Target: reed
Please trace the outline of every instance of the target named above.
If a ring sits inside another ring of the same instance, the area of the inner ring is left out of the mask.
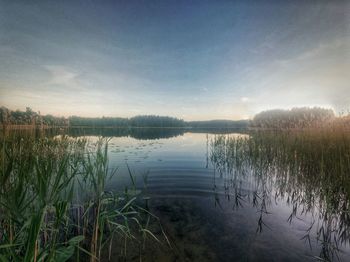
[[[291,207],[291,213],[287,220],[290,224],[293,219],[304,214],[310,214],[312,218],[310,227],[305,233],[304,239],[311,245],[310,232],[316,232],[316,242],[322,246],[319,258],[327,261],[336,258],[340,250],[340,245],[349,245],[350,225],[350,175],[350,134],[346,129],[338,127],[331,128],[277,131],[263,131],[251,132],[249,137],[216,136],[211,143],[211,152],[210,157],[215,169],[225,179],[225,191],[229,199],[234,199],[235,206],[239,209],[243,204],[250,203],[256,207],[259,214],[257,232],[261,232],[267,226],[264,222],[264,216],[269,215],[268,208],[272,201],[285,200]]]
[[[141,246],[147,236],[156,237],[147,229],[150,218],[155,218],[145,209],[138,205],[138,196],[127,191],[123,192],[107,192],[105,188],[106,182],[116,172],[108,168],[108,140],[100,138],[95,145],[89,145],[85,139],[73,139],[66,136],[44,137],[23,136],[17,134],[1,135],[0,155],[0,261],[53,261],[82,260],[99,261],[106,252],[110,255],[112,247],[123,249],[122,255],[126,257],[126,247],[129,240],[136,242]]]

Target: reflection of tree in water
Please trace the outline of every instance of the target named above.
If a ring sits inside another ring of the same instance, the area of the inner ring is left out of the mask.
[[[349,212],[350,182],[350,133],[342,130],[311,130],[299,132],[294,131],[274,132],[253,132],[249,138],[224,136],[220,135],[215,137],[211,142],[211,150],[210,159],[214,166],[215,172],[224,178],[225,197],[234,202],[234,207],[238,208],[242,206],[243,201],[250,203],[258,209],[259,215],[257,232],[261,232],[266,225],[264,221],[264,216],[268,215],[268,206],[274,201],[284,200],[292,207],[292,211],[287,220],[290,223],[300,215],[311,215],[311,222],[303,238],[311,247],[312,232],[316,232],[316,241],[321,247],[321,253],[318,259],[331,260],[338,258],[340,247],[350,244],[350,216]]]
[[[206,133],[219,134],[232,133],[243,132],[243,130],[232,129],[208,128],[207,129],[201,128],[190,128],[192,129],[177,127],[164,128],[156,127],[131,127],[127,128],[72,128],[66,129],[67,133],[72,136],[90,136],[117,137],[130,136],[130,137],[141,140],[147,140],[169,138],[180,136],[183,136],[185,132],[198,133]]]
[[[89,136],[116,137],[131,137],[140,140],[151,140],[158,139],[171,138],[179,136],[183,136],[185,132],[198,133],[225,134],[243,132],[243,130],[232,129],[208,128],[207,129],[201,128],[193,128],[171,127],[167,128],[155,127],[127,127],[113,128],[103,127],[99,128],[89,127],[75,127],[71,128],[54,128],[44,129],[36,128],[20,130],[4,130],[7,134],[14,133],[19,133],[22,135],[26,135],[40,137],[46,136],[51,137],[59,135],[66,135],[74,137]]]
[[[70,128],[69,131],[69,135],[74,136],[84,136],[88,135],[108,137],[118,137],[129,136],[136,139],[145,140],[176,137],[184,134],[184,128],[95,128]]]

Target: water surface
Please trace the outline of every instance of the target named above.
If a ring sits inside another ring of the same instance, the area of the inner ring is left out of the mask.
[[[221,134],[196,133],[179,130],[166,131],[157,136],[157,132],[139,130],[137,134],[119,134],[115,136],[107,134],[110,138],[109,147],[110,168],[118,168],[117,173],[110,181],[107,190],[119,190],[131,185],[128,166],[136,181],[136,185],[143,195],[150,198],[148,203],[151,211],[158,216],[173,248],[162,245],[150,245],[143,259],[147,261],[314,261],[319,259],[349,261],[350,257],[348,231],[349,218],[326,221],[316,204],[310,208],[310,204],[303,199],[305,189],[314,185],[290,185],[294,180],[286,179],[287,186],[277,181],[289,174],[277,169],[276,174],[266,173],[257,177],[255,171],[239,170],[227,163],[227,148],[218,139]],[[250,137],[243,133],[225,132],[225,138]],[[345,223],[346,232],[342,237],[329,231],[340,228]],[[92,142],[98,138],[93,134],[84,134]],[[134,260],[140,259],[135,255]]]

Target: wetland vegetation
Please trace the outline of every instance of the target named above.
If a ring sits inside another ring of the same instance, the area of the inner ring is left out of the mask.
[[[242,261],[259,259],[266,262],[277,253],[282,260],[302,261],[307,260],[334,261],[345,261],[350,258],[350,137],[348,116],[337,117],[329,110],[315,108],[309,109],[278,110],[258,114],[245,129],[229,129],[231,122],[219,121],[191,122],[193,127],[161,128],[157,125],[164,120],[176,122],[173,118],[151,117],[133,117],[133,128],[101,128],[90,126],[86,128],[60,128],[20,130],[2,129],[0,150],[0,261],[137,261]],[[217,122],[221,128],[211,128]],[[151,123],[148,128],[140,128],[147,123]]]
[[[118,0],[90,1],[83,0],[55,1],[0,0],[0,262],[137,262],[350,262],[350,0],[323,1],[233,0],[216,1]]]
[[[341,247],[348,247],[350,243],[350,216],[349,212],[350,198],[350,133],[344,129],[325,128],[320,130],[318,129],[298,131],[265,131],[253,132],[247,137],[216,136],[211,143],[211,160],[219,176],[225,176],[225,195],[237,209],[246,205],[253,205],[259,214],[257,221],[257,232],[268,230],[271,225],[264,223],[265,217],[270,215],[269,207],[271,203],[285,201],[290,207],[290,215],[286,220],[290,223],[296,219],[302,219],[306,215],[310,216],[309,221],[309,227],[305,228],[305,234],[301,239],[311,247],[321,245],[320,254],[314,258],[324,261],[338,260]],[[313,240],[311,232],[315,232]]]
[[[110,170],[108,163],[108,139],[101,139],[92,144],[83,138],[73,138],[65,136],[46,137],[23,136],[17,133],[11,133],[5,136],[1,136],[0,171],[0,261],[7,261],[97,261],[101,259],[102,254],[111,254],[111,248],[120,250],[119,257],[123,259],[127,254],[127,247],[131,241],[133,246],[139,248],[141,254],[148,237],[158,240],[147,227],[150,221],[158,219],[144,208],[142,200],[133,186],[126,188],[122,192],[107,191],[105,187],[115,170]],[[130,173],[131,182],[134,175]]]

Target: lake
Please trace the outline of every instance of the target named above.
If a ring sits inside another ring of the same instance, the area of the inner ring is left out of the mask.
[[[192,132],[185,130],[175,130],[139,129],[133,132],[113,134],[113,131],[99,131],[98,135],[110,136],[109,147],[109,164],[111,169],[118,168],[116,173],[106,186],[108,190],[122,190],[131,185],[129,169],[132,173],[137,189],[146,199],[150,211],[158,217],[171,245],[171,249],[165,244],[149,244],[142,260],[149,261],[300,261],[331,260],[350,261],[349,230],[350,219],[347,207],[348,200],[346,195],[346,206],[339,210],[329,206],[332,202],[319,193],[327,191],[329,182],[322,184],[316,174],[305,175],[304,170],[315,170],[314,166],[305,167],[305,163],[296,159],[296,149],[291,159],[285,160],[289,153],[278,152],[271,154],[271,159],[265,159],[273,149],[273,145],[265,147],[269,150],[253,160],[245,155],[248,151],[241,152],[243,158],[239,158],[240,149],[248,150],[244,141],[250,141],[250,135],[232,130],[218,131],[211,130]],[[97,140],[96,132],[84,130],[84,135],[92,143]],[[289,164],[295,158],[296,176],[291,172]],[[288,166],[282,166],[276,159],[280,154]],[[139,260],[138,253],[131,252],[130,260]],[[272,135],[272,138],[282,145],[276,147],[289,148]],[[310,156],[311,147],[299,153],[307,152]],[[73,136],[80,136],[79,132],[73,132]],[[307,159],[308,163],[313,163],[314,159]],[[338,193],[333,190],[334,196],[339,197]],[[260,144],[258,152],[262,151]],[[265,160],[266,166],[261,165]],[[156,230],[155,234],[162,235]]]
[[[121,261],[257,261],[350,261],[350,132],[344,128],[336,128],[272,131],[213,129],[160,128],[98,129],[83,129],[60,129],[11,131],[5,130],[1,147],[1,178],[4,182],[0,192],[1,209],[0,216],[0,251],[10,259],[20,256],[31,250],[44,257],[50,250],[57,257],[63,254],[68,258],[83,261],[90,260],[87,251],[76,252],[76,244],[96,254],[103,261]],[[30,240],[30,224],[37,227],[35,241]],[[52,248],[50,238],[61,242]],[[5,244],[21,238],[18,245]],[[14,238],[12,229],[18,237]],[[30,246],[24,245],[27,240]]]

